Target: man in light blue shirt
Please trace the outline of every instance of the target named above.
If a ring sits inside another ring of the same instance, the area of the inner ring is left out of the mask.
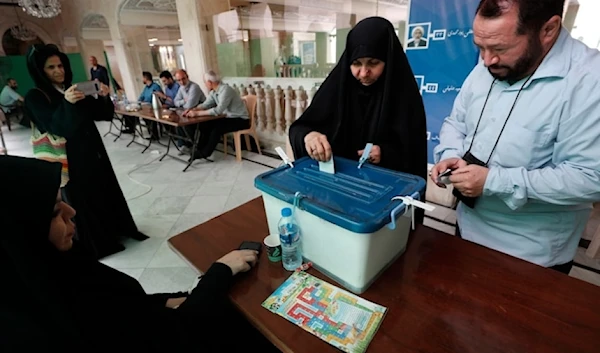
[[[12,78],[8,78],[4,87],[0,93],[0,107],[5,113],[9,113],[13,110],[16,110],[18,106],[18,103],[23,103],[24,99],[21,95],[16,92],[18,85],[16,80]]]
[[[139,102],[146,103],[152,103],[152,97],[155,92],[162,93],[162,89],[157,83],[153,81],[152,74],[149,72],[143,71],[143,78],[144,88],[138,99]],[[158,123],[154,122],[147,122],[147,126],[150,133],[150,139],[155,140],[159,140],[159,128]],[[126,123],[129,128],[130,123]]]
[[[496,0],[481,0],[473,26],[475,44],[480,48],[483,61],[469,75],[455,101],[451,115],[444,122],[440,135],[440,144],[434,150],[436,164],[430,176],[436,183],[439,174],[448,169],[454,170],[449,179],[461,201],[456,212],[461,235],[465,239],[528,261],[566,273],[570,271],[575,253],[594,201],[600,200],[600,69],[600,53],[573,39],[561,24],[564,0],[538,2],[534,0],[515,2]],[[522,24],[519,18],[530,19]]]
[[[204,93],[198,84],[190,80],[185,70],[178,70],[175,75],[176,80],[179,84],[180,87],[176,96],[174,100],[175,106],[186,109],[190,109],[202,103],[206,100]]]
[[[167,107],[174,107],[175,103],[174,102],[180,87],[178,83],[174,79],[172,75],[169,71],[162,71],[159,76],[164,87],[165,91],[164,93],[160,92],[155,93]]]
[[[8,78],[4,87],[0,93],[0,108],[4,113],[7,120],[7,124],[10,129],[10,121],[11,117],[17,117],[20,121],[23,126],[29,126],[29,120],[23,115],[23,111],[22,107],[24,99],[21,95],[16,92],[18,85],[16,80],[12,78]],[[0,127],[2,124],[0,122]]]
[[[190,80],[186,71],[182,69],[176,71],[175,78],[179,85],[178,91],[174,100],[174,105],[179,108],[188,109],[193,108],[202,103],[206,100],[204,93],[198,84]],[[193,137],[195,133],[196,127],[195,125],[190,125],[183,128],[177,128],[178,133],[182,136]],[[185,154],[190,153],[189,148],[193,146],[190,142],[182,139],[178,139],[177,144],[180,148],[180,154]]]
[[[144,71],[143,74],[143,78],[144,88],[138,99],[139,102],[148,103],[152,103],[152,95],[156,92],[162,92],[161,88],[158,84],[154,82],[152,78],[152,73]]]

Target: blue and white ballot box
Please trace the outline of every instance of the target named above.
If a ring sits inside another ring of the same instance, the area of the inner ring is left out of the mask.
[[[411,226],[412,207],[400,200],[391,200],[396,196],[409,196],[417,200],[427,184],[421,177],[397,172],[366,164],[359,168],[356,161],[335,157],[335,174],[320,172],[318,162],[306,157],[294,162],[293,168],[287,165],[260,175],[255,180],[255,186],[262,192],[270,234],[277,234],[277,224],[282,208],[296,205],[294,215],[300,227],[303,256],[305,260],[352,292],[360,294],[366,290],[386,268],[398,258],[405,250]]]

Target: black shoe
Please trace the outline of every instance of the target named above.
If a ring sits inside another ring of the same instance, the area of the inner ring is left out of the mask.
[[[100,248],[102,249],[97,249],[97,254],[96,252],[97,259],[101,259],[108,256],[122,251],[125,250],[125,246],[119,243],[118,243],[108,246]]]
[[[207,159],[207,157],[202,153],[198,151],[195,151],[191,156],[189,160],[188,161],[190,162],[197,159]]]
[[[141,241],[145,240],[149,238],[148,236],[138,231],[137,232],[131,235],[130,237],[135,240]]]

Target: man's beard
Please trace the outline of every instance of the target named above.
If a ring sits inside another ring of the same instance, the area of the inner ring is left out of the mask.
[[[507,81],[513,83],[522,79],[532,70],[533,66],[537,64],[543,54],[542,44],[537,36],[532,34],[529,38],[527,50],[517,61],[514,66],[494,65],[488,67],[488,70],[495,79],[502,81]],[[494,73],[489,69],[506,69],[507,73],[502,75]]]

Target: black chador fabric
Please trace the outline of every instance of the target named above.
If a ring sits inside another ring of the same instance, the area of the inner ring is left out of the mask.
[[[0,155],[0,185],[14,186],[3,190],[0,211],[2,218],[0,237],[0,275],[2,282],[0,293],[0,352],[232,352],[237,352],[252,347],[263,352],[277,352],[275,348],[258,333],[230,304],[227,293],[234,280],[229,266],[219,263],[213,264],[190,295],[179,293],[147,295],[139,283],[134,279],[101,263],[81,250],[80,243],[76,240],[71,250],[59,252],[48,239],[59,187],[61,165],[40,160]],[[165,307],[168,298],[188,297],[176,310]],[[232,340],[222,340],[223,333],[231,334]]]
[[[85,250],[94,254],[98,259],[124,249],[118,238],[127,237],[142,240],[148,238],[139,232],[135,224],[94,121],[112,120],[114,112],[114,105],[108,97],[88,97],[74,104],[68,103],[61,92],[55,88],[44,72],[44,64],[49,57],[56,56],[60,58],[65,70],[64,90],[71,86],[73,77],[68,57],[54,46],[50,45],[38,46],[30,48],[27,58],[28,70],[37,87],[28,92],[25,99],[25,108],[30,118],[41,133],[47,132],[67,139],[67,153],[70,180],[66,187],[69,203],[78,211],[75,221],[77,228],[77,236],[85,246]]]
[[[385,168],[412,174],[426,178],[427,164],[426,118],[421,96],[406,56],[390,22],[382,18],[372,17],[361,21],[349,32],[345,50],[336,66],[319,89],[310,105],[304,113],[290,128],[290,141],[296,158],[306,156],[304,137],[312,131],[317,131],[326,135],[332,147],[333,155],[358,160],[358,151],[363,149],[368,142],[381,147],[381,161],[379,165]],[[352,76],[350,69],[353,60],[366,57],[376,58],[385,62],[385,70],[376,82],[370,86],[364,86]]]

